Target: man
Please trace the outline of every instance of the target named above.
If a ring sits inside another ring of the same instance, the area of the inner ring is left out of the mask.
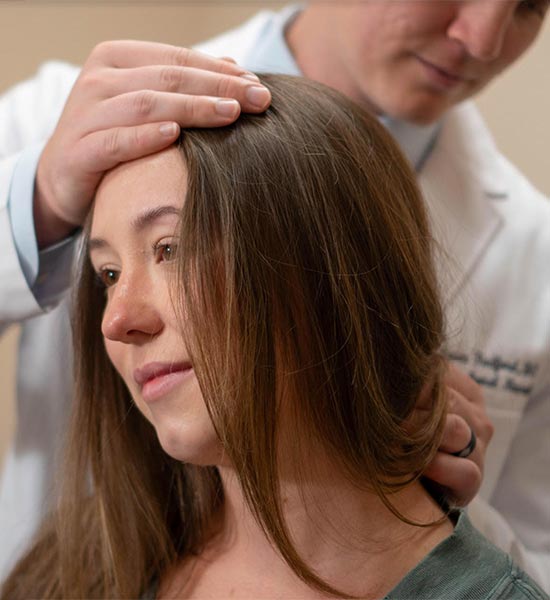
[[[1,101],[2,123],[7,123],[0,174],[0,241],[5,261],[0,270],[0,317],[3,322],[22,320],[57,305],[67,287],[74,243],[71,237],[87,213],[95,189],[104,172],[119,163],[167,146],[177,138],[179,126],[228,124],[242,110],[261,111],[269,104],[269,95],[246,70],[300,73],[333,86],[379,114],[416,168],[430,210],[435,234],[447,256],[441,261],[441,279],[448,307],[449,335],[447,354],[482,385],[495,427],[495,440],[487,455],[487,470],[481,494],[493,507],[480,500],[471,505],[474,523],[514,557],[550,591],[550,487],[550,383],[548,370],[550,325],[549,296],[550,206],[496,150],[476,110],[469,104],[458,106],[509,65],[533,42],[543,21],[548,1],[480,0],[453,2],[372,0],[359,3],[312,3],[302,11],[292,7],[279,14],[262,13],[240,28],[201,47],[215,56],[233,56],[242,67],[161,45],[124,42],[101,45],[92,52],[63,108],[78,71],[60,63],[45,66],[36,78],[9,92]],[[14,559],[39,517],[38,503],[47,499],[59,434],[67,408],[68,368],[66,310],[64,304],[47,315],[25,321],[21,344],[18,389],[19,427],[15,447],[9,456],[0,493],[0,521],[6,565]],[[477,391],[451,380],[451,420],[440,452],[427,474],[466,499],[477,486],[484,446],[491,435]],[[470,445],[470,428],[478,434],[477,462],[452,455]],[[46,146],[28,147],[49,137]]]

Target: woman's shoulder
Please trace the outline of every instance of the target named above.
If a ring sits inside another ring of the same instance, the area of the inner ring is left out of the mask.
[[[447,600],[459,600],[469,598],[480,600],[549,600],[549,596],[525,573],[513,563],[510,557],[495,546],[480,533],[472,524],[464,511],[458,511],[454,533],[433,549],[387,596],[385,600],[439,600],[443,597]]]

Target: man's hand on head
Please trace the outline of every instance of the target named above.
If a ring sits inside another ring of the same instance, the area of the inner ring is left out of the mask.
[[[479,491],[483,478],[484,460],[488,445],[493,435],[494,428],[487,414],[482,389],[477,383],[455,366],[449,365],[444,381],[448,410],[445,426],[439,450],[424,474],[447,499],[451,505],[466,506]]]
[[[271,100],[269,92],[254,75],[228,59],[217,59],[193,50],[157,43],[130,41],[112,41],[97,45],[85,63],[68,99],[55,131],[47,143],[38,165],[35,186],[34,210],[37,239],[40,247],[46,247],[64,238],[84,221],[96,189],[104,174],[118,164],[160,151],[176,141],[182,127],[215,127],[227,125],[236,120],[242,111],[256,113],[266,110]]]

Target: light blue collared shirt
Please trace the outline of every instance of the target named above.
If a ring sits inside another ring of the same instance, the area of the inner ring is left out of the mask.
[[[15,167],[9,192],[8,205],[9,215],[16,248],[23,273],[32,292],[40,306],[45,309],[57,303],[68,287],[70,281],[77,236],[72,236],[39,252],[34,226],[33,204],[35,179],[38,162],[45,143],[28,147],[23,151]]]

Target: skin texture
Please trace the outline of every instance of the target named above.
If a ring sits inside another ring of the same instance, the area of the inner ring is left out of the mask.
[[[175,384],[162,398],[147,402],[145,388],[135,380],[135,370],[152,363],[166,363],[175,365],[189,361],[170,296],[170,283],[173,270],[170,260],[177,247],[175,233],[186,187],[185,171],[180,153],[174,147],[159,154],[123,165],[106,176],[96,198],[91,233],[91,260],[98,275],[106,286],[107,304],[102,323],[102,331],[110,360],[121,375],[139,409],[155,428],[162,446],[168,454],[180,460],[201,464],[219,462],[219,444],[203,401],[197,380],[192,369],[181,375],[177,373],[167,376],[178,378]],[[159,206],[170,206],[175,213],[161,215],[140,227],[136,227],[136,218]]]
[[[97,187],[104,173],[121,163],[159,151],[171,145],[177,138],[181,127],[222,126],[233,122],[242,111],[261,112],[271,101],[269,91],[258,82],[257,77],[230,61],[212,58],[195,51],[157,43],[126,41],[100,43],[90,54],[72,91],[56,128],[46,146],[38,164],[34,203],[35,225],[39,247],[46,247],[65,237],[84,221]]]
[[[466,506],[476,495],[482,484],[485,453],[494,433],[494,427],[490,420],[486,411],[482,389],[478,384],[454,365],[449,364],[445,378],[448,413],[442,442],[439,450],[434,459],[424,472],[425,476],[435,482],[450,502],[458,506]],[[459,452],[470,442],[473,429],[476,436],[476,447],[468,458],[455,457],[452,453]],[[417,410],[422,411],[422,401]]]
[[[312,3],[288,31],[288,41],[305,75],[338,89],[360,103],[365,104],[379,113],[419,123],[432,123],[452,106],[476,93],[516,60],[531,45],[539,31],[548,5],[547,0],[528,2],[512,0],[460,0],[438,1],[429,0],[397,1],[372,0],[363,2],[335,3]],[[316,35],[323,30],[323,36]]]

